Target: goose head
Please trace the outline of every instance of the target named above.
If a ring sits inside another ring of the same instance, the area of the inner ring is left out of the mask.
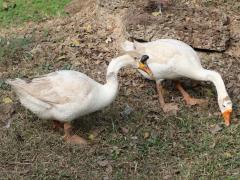
[[[112,79],[109,77],[116,77],[117,74],[120,69],[125,66],[130,66],[134,69],[138,69],[143,71],[147,73],[148,75],[152,77],[154,75],[148,66],[147,61],[149,57],[147,55],[143,55],[137,52],[133,51],[132,51],[120,56],[112,60],[109,65],[107,69],[107,79]]]
[[[147,55],[143,55],[140,60],[139,63],[139,67],[137,68],[145,72],[150,76],[153,77],[153,73],[152,72],[148,66],[147,63],[148,58],[149,60],[149,56]]]
[[[227,96],[223,98],[219,98],[218,101],[218,103],[224,119],[226,126],[229,126],[230,124],[230,118],[232,111],[232,103],[229,97]]]
[[[147,55],[143,55],[135,51],[130,51],[129,53],[128,51],[128,55],[129,55],[134,59],[135,63],[132,64],[133,68],[141,70],[145,72],[150,76],[153,77],[153,74],[149,67],[147,63],[147,61],[149,58],[149,56]]]

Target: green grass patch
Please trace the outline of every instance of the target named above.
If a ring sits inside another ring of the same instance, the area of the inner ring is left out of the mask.
[[[24,22],[31,21],[37,21],[35,22],[41,21],[47,18],[54,16],[64,15],[64,6],[72,0],[12,0],[10,1],[0,0],[0,26],[5,27],[12,25],[17,26],[15,25],[20,25]],[[4,11],[4,7],[5,5],[5,9]]]

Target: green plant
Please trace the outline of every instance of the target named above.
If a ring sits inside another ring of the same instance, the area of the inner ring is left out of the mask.
[[[20,25],[24,22],[30,21],[39,21],[43,20],[52,16],[64,15],[65,14],[64,10],[64,6],[71,1],[69,0],[53,0],[49,1],[43,0],[14,0],[10,2],[8,10],[4,10],[3,5],[4,0],[0,0],[0,26],[6,27],[10,25]]]
[[[29,37],[28,38],[22,37],[12,37],[10,38],[0,37],[0,63],[7,64],[8,64],[8,60],[10,59],[14,60],[11,62],[15,63],[13,62],[17,63],[25,53],[22,53],[27,50],[30,44],[32,43],[33,39]]]

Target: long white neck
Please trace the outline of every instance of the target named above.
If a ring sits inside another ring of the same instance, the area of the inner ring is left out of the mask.
[[[218,97],[218,99],[223,99],[228,96],[228,94],[225,87],[223,80],[220,74],[214,71],[208,70],[203,70],[204,73],[206,78],[205,80],[212,81],[215,86],[217,91]]]
[[[118,92],[118,81],[117,76],[120,69],[125,66],[130,65],[134,65],[135,63],[134,59],[129,55],[124,55],[113,59],[110,63],[107,69],[106,82],[107,83],[103,85],[102,94],[102,102],[106,102],[104,104],[108,105],[109,104],[114,100]]]
[[[106,82],[105,86],[112,87],[116,88],[117,90],[116,85],[118,88],[118,84],[117,75],[118,73],[121,68],[128,65],[132,65],[132,67],[135,63],[134,59],[129,55],[127,54],[116,58],[111,61],[107,69]]]
[[[134,65],[135,63],[134,59],[130,56],[132,55],[126,54],[124,55],[123,55],[113,59],[112,60],[109,65],[107,69],[107,79],[109,74],[110,75],[112,73],[117,74],[120,69],[125,66],[130,65]]]

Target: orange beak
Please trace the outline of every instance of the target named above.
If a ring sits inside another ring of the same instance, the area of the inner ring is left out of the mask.
[[[137,68],[145,72],[150,76],[153,77],[153,73],[152,72],[148,66],[147,64],[139,63],[139,68]]]
[[[230,124],[230,118],[232,111],[232,109],[229,109],[227,110],[222,113],[225,121],[226,126],[229,126]]]

